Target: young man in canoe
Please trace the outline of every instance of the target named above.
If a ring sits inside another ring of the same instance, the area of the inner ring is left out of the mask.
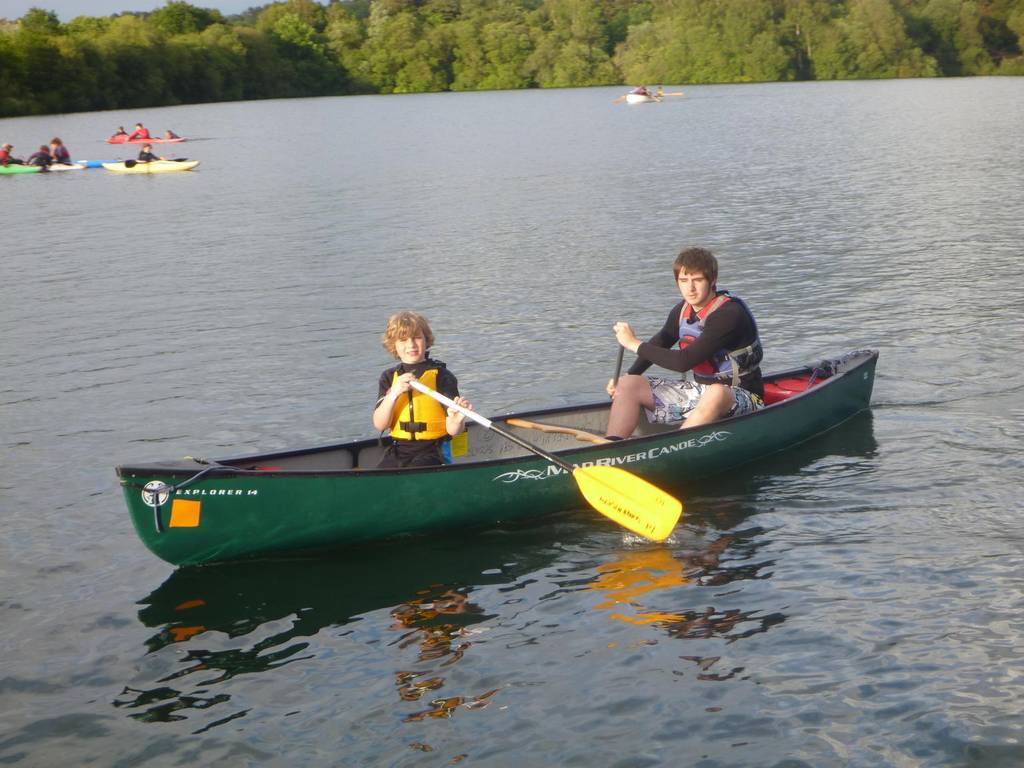
[[[685,248],[676,259],[673,269],[682,299],[671,311],[663,328],[647,342],[640,342],[628,322],[616,322],[613,327],[618,343],[638,355],[638,360],[618,382],[610,381],[606,389],[613,400],[607,431],[609,439],[627,439],[638,425],[641,407],[645,408],[649,421],[661,423],[682,422],[681,428],[704,425],[725,417],[750,413],[763,407],[763,385],[759,366],[763,352],[753,315],[742,300],[717,289],[718,261],[711,252],[702,248]],[[641,376],[652,364],[681,373],[692,371],[693,381]]]
[[[465,408],[472,409],[470,403],[459,395],[457,379],[442,362],[428,357],[428,352],[435,340],[426,318],[417,313],[404,310],[391,316],[382,339],[384,348],[401,363],[384,371],[380,376],[377,404],[373,413],[373,425],[379,430],[389,429],[392,442],[378,467],[385,468],[436,466],[450,463],[450,438],[465,430],[463,415],[412,389],[409,382],[414,379],[446,396]]]

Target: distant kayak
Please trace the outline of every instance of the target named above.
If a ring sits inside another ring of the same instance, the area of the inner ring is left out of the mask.
[[[666,97],[684,96],[684,92],[680,91],[676,92],[666,93],[660,88],[656,91],[652,91],[645,86],[641,86],[613,100],[613,103],[619,103],[624,101],[628,104],[659,103]]]
[[[49,166],[49,171],[59,171],[82,170],[88,167],[84,164],[80,163],[62,164],[58,163],[54,163]]]
[[[189,140],[185,137],[171,138],[173,139],[159,138],[137,139],[128,139],[126,135],[113,135],[105,141],[109,144],[144,144],[148,143],[153,144],[159,144],[180,143]]]
[[[627,104],[653,103],[659,102],[660,98],[644,93],[630,93],[625,96]]]
[[[131,160],[125,162],[107,163],[102,163],[103,168],[116,173],[129,174],[164,173],[190,170],[199,165],[199,161],[192,161],[158,160],[147,162],[139,162]]]
[[[13,174],[36,173],[40,172],[42,170],[41,166],[34,166],[11,164],[13,165],[0,166],[0,174]]]
[[[105,161],[101,160],[81,160],[79,161],[75,161],[77,165],[81,165],[87,168],[98,168],[102,167],[104,163],[115,163],[119,161],[109,160]]]

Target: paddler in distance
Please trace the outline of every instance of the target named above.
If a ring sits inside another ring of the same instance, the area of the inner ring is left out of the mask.
[[[152,145],[148,143],[143,145],[137,157],[136,162],[141,162],[145,163],[160,160],[164,160],[165,158],[157,156],[152,153]]]
[[[141,140],[147,140],[151,138],[148,129],[145,128],[141,122],[135,124],[135,128],[126,141]]]

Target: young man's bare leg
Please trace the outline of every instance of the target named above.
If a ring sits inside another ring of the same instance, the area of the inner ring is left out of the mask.
[[[735,398],[730,387],[720,384],[713,384],[705,390],[697,404],[686,416],[680,428],[687,428],[705,425],[723,418],[735,405]]]
[[[631,436],[639,421],[641,406],[653,410],[654,404],[650,384],[646,377],[639,375],[626,375],[618,380],[610,413],[608,427],[606,433],[609,438],[627,438]]]

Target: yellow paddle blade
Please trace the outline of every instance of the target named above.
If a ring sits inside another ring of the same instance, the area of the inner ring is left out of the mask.
[[[662,541],[670,535],[682,513],[682,503],[650,483],[620,468],[607,466],[574,467],[573,474],[584,497],[597,511],[633,532],[656,541]]]

